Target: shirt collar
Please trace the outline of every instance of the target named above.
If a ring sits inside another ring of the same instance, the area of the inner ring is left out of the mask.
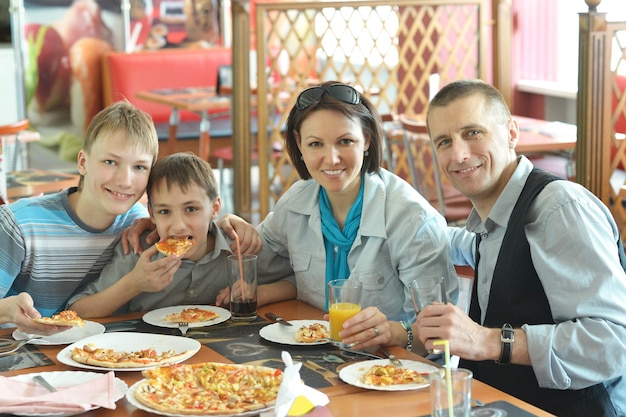
[[[471,232],[485,232],[490,233],[497,227],[503,227],[507,225],[514,207],[511,201],[517,202],[528,177],[533,169],[532,163],[524,156],[518,156],[517,160],[518,165],[490,212],[487,220],[483,223],[477,212],[473,208],[468,218],[466,225],[466,229]]]

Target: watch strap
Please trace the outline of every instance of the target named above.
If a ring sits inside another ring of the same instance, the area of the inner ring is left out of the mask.
[[[410,323],[403,321],[400,322],[402,326],[406,331],[407,333],[407,343],[405,347],[406,351],[412,351],[413,345],[413,341],[414,337],[412,328],[410,324]]]
[[[496,363],[504,365],[511,363],[512,349],[514,341],[514,329],[509,323],[505,323],[502,327],[501,332],[501,352],[499,360]]]

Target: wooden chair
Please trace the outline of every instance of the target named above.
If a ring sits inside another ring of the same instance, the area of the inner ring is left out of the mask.
[[[441,174],[435,159],[434,152],[427,130],[425,122],[417,117],[403,114],[398,116],[403,130],[402,143],[392,145],[396,151],[396,169],[406,169],[410,174],[411,184],[450,222],[465,221],[472,208],[471,201],[452,186]]]

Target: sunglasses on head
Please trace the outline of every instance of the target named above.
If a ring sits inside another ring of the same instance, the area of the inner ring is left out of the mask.
[[[308,88],[300,93],[296,101],[296,108],[301,111],[314,104],[318,103],[321,99],[324,93],[328,93],[333,98],[346,103],[355,105],[360,103],[361,100],[359,92],[352,86],[343,84],[333,84],[325,86],[317,86]]]

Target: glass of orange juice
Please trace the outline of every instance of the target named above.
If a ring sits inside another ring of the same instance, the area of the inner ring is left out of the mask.
[[[345,279],[341,280],[333,280],[328,283],[329,309],[330,325],[330,335],[332,340],[340,342],[341,340],[339,333],[343,327],[343,323],[348,319],[353,316],[361,310],[362,286],[361,282],[351,279]]]

